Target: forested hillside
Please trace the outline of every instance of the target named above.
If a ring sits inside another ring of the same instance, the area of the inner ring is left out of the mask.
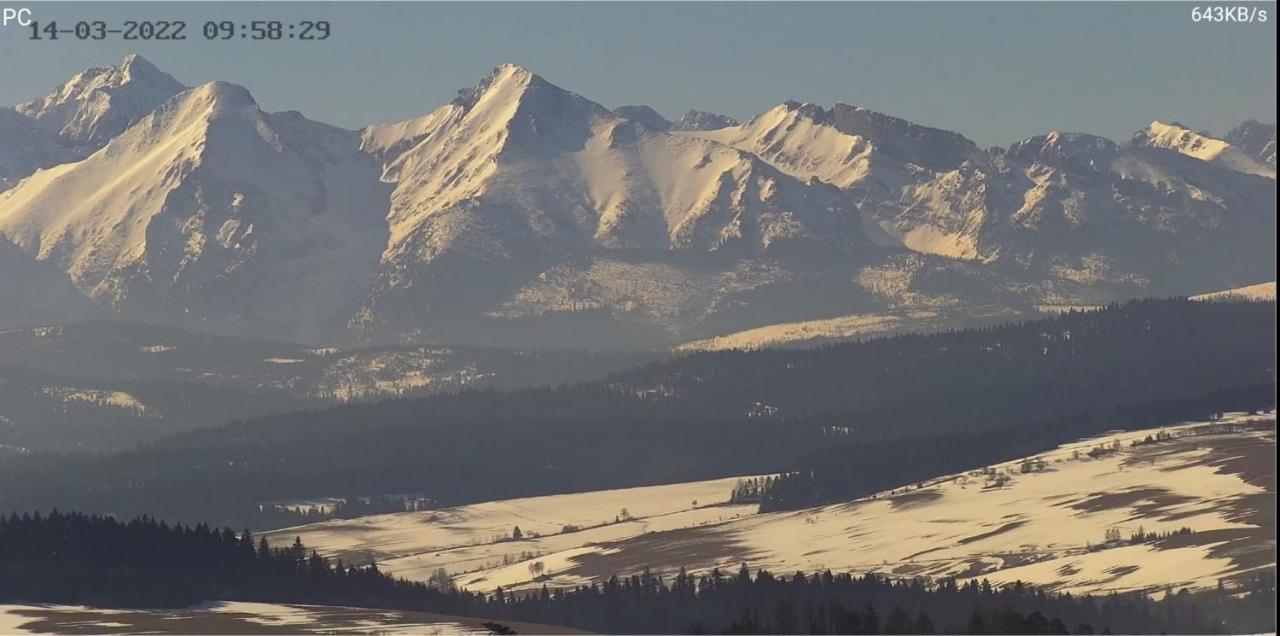
[[[678,404],[685,410],[781,416],[823,413],[847,415],[855,437],[901,436],[995,429],[1011,422],[1029,422],[1056,415],[1197,394],[1226,387],[1274,381],[1274,303],[1198,303],[1181,300],[1147,300],[1114,305],[1098,311],[1072,311],[1050,319],[927,335],[911,335],[803,350],[721,351],[652,364],[618,377],[614,387],[655,400]]]
[[[0,509],[74,509],[265,527],[282,521],[264,516],[258,502],[295,498],[413,492],[443,505],[523,496],[794,470],[808,464],[815,453],[834,445],[878,441],[885,467],[875,481],[905,483],[947,471],[958,456],[994,462],[1097,431],[1202,417],[1213,411],[1266,407],[1274,392],[1274,303],[1200,303],[1166,300],[1137,302],[1019,325],[837,345],[814,350],[699,354],[648,366],[590,384],[509,392],[477,391],[268,417],[173,437],[125,453],[103,456],[36,454],[0,461]],[[947,447],[965,435],[975,435],[977,454],[926,453]]]

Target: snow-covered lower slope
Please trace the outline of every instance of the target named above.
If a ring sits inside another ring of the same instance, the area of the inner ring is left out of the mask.
[[[168,99],[187,88],[140,56],[131,53],[119,65],[94,67],[77,74],[42,98],[18,104],[16,110],[36,121],[41,128],[62,138],[71,146],[90,151],[97,149],[149,114]]]
[[[264,114],[244,88],[218,81],[180,93],[85,160],[41,171],[0,196],[0,234],[40,260],[55,264],[84,292],[127,316],[156,320],[184,320],[219,328],[241,325],[300,337],[350,306],[369,283],[386,240],[385,205],[388,188],[378,183],[376,162],[358,150],[358,134],[307,121],[298,112]]]
[[[1276,174],[1274,165],[1268,165],[1224,140],[1193,131],[1179,124],[1154,121],[1135,135],[1130,143],[1136,145],[1170,150],[1208,162],[1216,163],[1235,171],[1267,177],[1275,178]]]
[[[484,619],[405,611],[332,606],[246,602],[242,601],[215,601],[183,609],[113,609],[63,605],[29,604],[0,604],[0,634],[88,633],[101,634],[225,634],[280,633],[303,634],[398,634],[485,635],[493,633],[483,626]],[[570,634],[579,632],[554,626],[503,622],[517,633]]]
[[[790,512],[754,514],[754,506],[700,506],[724,501],[733,480],[498,502],[441,511],[381,515],[279,531],[273,537],[280,542],[298,535],[325,553],[375,556],[394,573],[422,580],[441,567],[472,590],[579,584],[650,567],[656,571],[734,569],[743,563],[777,572],[825,570],[880,573],[897,577],[986,578],[996,583],[1022,581],[1079,593],[1213,586],[1275,564],[1274,416],[1232,414],[1220,420],[1110,434],[1074,442],[1035,456],[946,476],[846,503]],[[612,521],[613,509],[625,506],[639,519],[633,523],[613,523],[574,532],[556,532],[558,523]],[[495,541],[511,525],[534,528],[541,536]]]

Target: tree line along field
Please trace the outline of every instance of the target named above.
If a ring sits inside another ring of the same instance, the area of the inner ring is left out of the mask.
[[[1019,584],[998,589],[986,583],[944,581],[938,584],[825,572],[779,575],[742,566],[735,574],[717,569],[695,578],[682,571],[670,579],[644,572],[587,586],[510,595],[499,588],[490,596],[393,579],[373,565],[355,567],[311,553],[300,541],[279,549],[247,532],[166,523],[141,518],[126,522],[84,514],[11,515],[0,521],[0,548],[6,576],[0,579],[0,601],[142,607],[184,607],[205,599],[284,603],[322,603],[439,613],[489,619],[488,629],[496,633],[516,633],[503,621],[531,621],[615,633],[1033,633],[1234,633],[1264,630],[1274,623],[1274,576],[1254,578],[1241,593],[1169,594],[1157,601],[1140,595],[1098,597],[1058,595]]]

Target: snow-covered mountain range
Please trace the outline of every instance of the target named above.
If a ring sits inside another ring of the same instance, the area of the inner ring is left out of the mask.
[[[303,337],[317,334],[323,320],[336,314],[367,285],[386,240],[385,203],[389,189],[378,181],[375,160],[360,152],[358,134],[311,122],[296,113],[263,114],[245,89],[221,81],[180,92],[84,160],[40,171],[0,196],[0,234],[40,261],[56,264],[86,296],[126,316],[171,321],[193,320],[227,329],[270,329],[291,325]]]
[[[608,109],[516,65],[504,65],[445,105],[417,119],[350,132],[307,120],[300,113],[264,113],[244,88],[218,81],[189,89],[139,56],[129,56],[119,66],[87,69],[45,97],[0,111],[0,292],[8,301],[47,287],[50,271],[80,297],[34,315],[0,301],[0,325],[65,319],[63,305],[81,304],[123,318],[301,339],[425,340],[535,346],[654,346],[785,322],[917,308],[1093,303],[1139,295],[1191,293],[1275,279],[1275,127],[1249,121],[1222,138],[1155,121],[1124,144],[1085,134],[1052,132],[1003,148],[981,149],[963,136],[857,107],[784,103],[744,123],[696,110],[673,122],[645,105]]]
[[[365,150],[384,161],[383,179],[395,184],[389,215],[391,237],[360,319],[374,322],[418,319],[402,307],[427,305],[456,297],[434,282],[441,274],[459,268],[506,269],[532,263],[554,263],[567,255],[623,253],[676,254],[730,253],[749,258],[799,244],[819,245],[840,251],[866,244],[852,203],[827,184],[800,182],[749,153],[694,137],[676,136],[621,117],[587,99],[557,87],[522,68],[506,64],[451,103],[416,121],[365,129]],[[598,300],[589,292],[566,302],[589,305]],[[501,298],[486,298],[480,312]]]
[[[1057,131],[1020,141],[1007,149],[980,149],[961,136],[840,104],[832,109],[788,102],[740,126],[694,133],[756,154],[796,176],[829,182],[852,194],[866,220],[888,240],[919,252],[990,263],[1001,261],[1060,271],[1064,278],[1156,277],[1167,263],[1151,261],[1183,239],[1202,244],[1208,234],[1251,232],[1267,225],[1274,199],[1274,171],[1227,142],[1155,122],[1125,147],[1098,136]],[[1148,150],[1168,150],[1200,160],[1191,163],[1170,153]],[[1142,254],[1136,263],[1123,263],[1136,250]],[[1093,271],[1069,274],[1083,268]]]
[[[105,66],[90,68],[76,75],[44,97],[16,105],[15,110],[36,122],[38,126],[74,146],[96,150],[146,116],[168,99],[188,88],[140,56],[128,55],[119,66]]]

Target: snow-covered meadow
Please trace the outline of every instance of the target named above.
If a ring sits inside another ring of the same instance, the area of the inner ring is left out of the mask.
[[[697,482],[515,499],[426,511],[374,515],[347,520],[335,520],[275,531],[266,535],[273,545],[284,545],[296,538],[328,555],[359,564],[375,558],[380,568],[395,575],[424,581],[439,567],[451,573],[460,585],[473,589],[486,589],[507,584],[507,578],[490,583],[496,572],[512,572],[506,577],[521,580],[531,578],[530,565],[541,561],[546,571],[556,571],[569,564],[575,551],[602,543],[619,541],[649,533],[721,523],[734,518],[754,514],[756,505],[727,505],[737,477]],[[522,536],[518,541],[511,537],[518,526]]]
[[[350,558],[376,556],[385,571],[424,581],[438,568],[446,568],[457,584],[475,591],[548,585],[567,586],[650,567],[667,573],[683,566],[694,572],[747,565],[780,573],[820,570],[874,572],[897,577],[986,578],[997,584],[1019,580],[1075,593],[1210,587],[1275,565],[1275,417],[1234,414],[1220,420],[1110,434],[1071,443],[1037,456],[971,470],[849,502],[798,511],[756,514],[754,506],[724,504],[736,479],[485,503],[446,510],[385,515],[324,523],[276,532],[276,542],[297,536],[327,554]],[[1177,532],[1174,536],[1132,542],[1132,535]],[[526,535],[518,541],[506,536],[516,524]],[[634,520],[618,517],[624,507]]]

